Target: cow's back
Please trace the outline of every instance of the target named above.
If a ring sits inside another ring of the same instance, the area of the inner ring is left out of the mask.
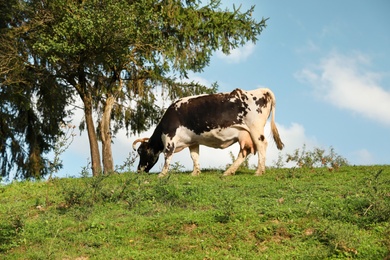
[[[223,93],[190,97],[179,100],[170,106],[165,115],[170,120],[163,120],[175,125],[174,127],[166,125],[167,130],[176,127],[183,126],[191,130],[198,135],[213,129],[227,128],[233,125],[242,124],[244,123],[244,118],[248,111],[248,105],[244,99],[247,99],[245,95],[242,95],[243,91],[237,89],[230,93]]]
[[[178,133],[178,129],[182,129],[179,132],[185,131],[185,136],[198,139],[207,138],[203,141],[211,143],[212,136],[225,136],[225,129],[231,128],[235,128],[239,130],[248,130],[255,125],[259,127],[263,127],[267,120],[270,111],[273,95],[271,91],[267,89],[258,89],[250,91],[244,91],[240,89],[236,89],[229,93],[221,93],[209,95],[204,95],[188,97],[180,99],[171,105],[166,111],[158,127],[160,133],[172,139]],[[215,147],[220,146],[217,139],[217,144],[210,146]],[[200,144],[205,144],[201,140]]]

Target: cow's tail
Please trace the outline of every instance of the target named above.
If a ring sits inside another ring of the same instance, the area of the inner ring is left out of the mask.
[[[272,91],[269,91],[272,100],[271,103],[271,110],[272,114],[271,121],[271,130],[273,137],[278,149],[281,150],[282,150],[284,146],[283,142],[282,142],[277,128],[275,122],[276,101],[274,94],[273,95]]]

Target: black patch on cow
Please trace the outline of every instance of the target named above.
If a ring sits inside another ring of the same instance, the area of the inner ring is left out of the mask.
[[[166,152],[168,154],[173,154],[175,149],[174,145],[172,144],[174,143],[168,143],[166,149],[165,153]]]
[[[175,134],[178,127],[183,126],[198,134],[218,128],[226,128],[236,124],[242,124],[244,118],[248,112],[248,98],[243,91],[239,89],[236,89],[230,93],[222,93],[191,98],[187,102],[183,102],[179,104],[180,100],[173,104],[168,108],[160,122],[160,126],[163,134],[167,134],[171,139]]]
[[[147,173],[157,162],[160,154],[164,149],[164,145],[162,141],[162,135],[168,135],[171,139],[175,136],[177,129],[181,126],[188,128],[198,135],[211,130],[219,128],[221,129],[230,127],[235,124],[243,124],[244,119],[250,110],[249,103],[255,102],[257,107],[256,111],[262,114],[262,108],[267,107],[268,102],[272,102],[272,94],[267,92],[260,98],[249,93],[253,100],[250,100],[246,93],[239,89],[236,89],[230,93],[224,93],[194,97],[189,99],[185,102],[178,101],[170,106],[166,111],[149,140],[141,144],[138,150],[140,158],[138,169],[144,168]],[[165,149],[169,153],[174,152],[175,147],[170,142]],[[266,139],[261,135],[258,140],[264,141]]]
[[[255,103],[257,106],[257,110],[255,110],[259,113],[262,113],[262,108],[266,107],[268,103],[269,101],[270,103],[271,97],[271,96],[269,92],[266,92],[260,99],[256,100],[254,98]]]
[[[145,172],[149,172],[151,168],[155,165],[158,160],[158,155],[159,157],[160,152],[154,150],[154,148],[158,148],[159,146],[158,145],[154,145],[152,146],[150,142],[143,142],[139,147],[137,150],[140,157],[140,159],[138,167],[137,166],[138,171],[142,169],[144,169]]]

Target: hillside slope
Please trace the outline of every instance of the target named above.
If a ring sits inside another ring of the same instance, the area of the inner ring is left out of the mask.
[[[237,259],[346,258],[369,259],[389,259],[390,239],[390,166],[341,167],[336,173],[320,168],[312,170],[296,169],[270,169],[264,176],[254,177],[252,171],[241,172],[231,177],[221,177],[221,171],[203,172],[200,177],[192,177],[187,173],[175,173],[164,179],[158,179],[156,175],[128,173],[92,178],[68,178],[34,182],[16,182],[0,187],[0,259]]]

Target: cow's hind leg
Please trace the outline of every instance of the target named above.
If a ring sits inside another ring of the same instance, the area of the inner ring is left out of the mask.
[[[194,176],[199,176],[200,172],[199,157],[199,145],[194,145],[189,147],[191,157],[193,161],[193,171],[191,175]]]
[[[265,172],[266,151],[268,143],[263,133],[252,133],[251,131],[251,136],[257,151],[258,151],[258,164],[257,169],[255,173],[256,176],[259,176],[265,173]]]
[[[236,171],[239,167],[244,161],[246,156],[246,151],[242,149],[240,149],[240,151],[237,157],[237,158],[229,168],[224,172],[223,176],[227,176],[234,175]]]

